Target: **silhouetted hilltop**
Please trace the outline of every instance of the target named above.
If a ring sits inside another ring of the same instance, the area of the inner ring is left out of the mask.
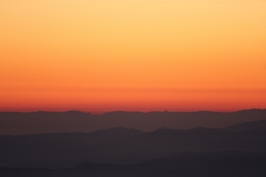
[[[133,128],[146,132],[150,132],[163,127],[170,129],[191,129],[196,127],[217,128],[222,128],[249,121],[266,120],[266,110],[261,110],[253,109],[251,110],[246,110],[228,113],[203,111],[195,112],[151,112],[147,113],[137,112],[125,112],[121,111],[111,112],[100,115],[94,115],[90,113],[85,113],[77,111],[59,112],[46,112],[42,111],[29,113],[9,112],[0,112],[0,134],[13,135],[26,134],[72,132],[84,132],[86,133],[104,129],[120,127]]]
[[[223,130],[230,131],[239,131],[253,129],[266,129],[266,120],[258,120],[260,121],[247,122],[231,126],[223,128]]]
[[[96,141],[103,141],[110,140],[114,140],[126,137],[135,135],[139,135],[143,133],[139,130],[131,128],[131,129],[124,128],[120,127],[116,128],[111,128],[103,130],[99,130],[91,133],[89,133],[89,136]]]

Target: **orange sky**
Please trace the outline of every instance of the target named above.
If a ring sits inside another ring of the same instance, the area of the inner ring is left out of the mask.
[[[91,112],[101,112],[117,110],[136,111],[168,110],[173,111],[188,111],[207,110],[230,111],[253,108],[266,108],[266,1],[255,1],[182,0],[26,0],[0,0],[0,111],[33,111],[42,110],[63,111],[73,109]]]

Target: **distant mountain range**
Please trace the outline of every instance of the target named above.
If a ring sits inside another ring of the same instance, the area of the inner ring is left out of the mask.
[[[266,110],[254,109],[249,110],[245,110],[234,112],[222,113],[224,112],[210,112],[206,111],[192,112],[151,112],[147,113],[137,112],[111,112],[100,115],[94,115],[90,113],[85,113],[77,111],[59,112],[42,112],[44,111],[27,113],[13,112],[0,112],[0,134],[5,135],[38,134],[36,133],[52,133],[75,132],[82,132],[87,133],[99,130],[118,127],[133,128],[146,132],[150,132],[163,127],[170,129],[191,129],[196,127],[217,128],[222,128],[224,127],[251,121],[266,120]]]
[[[25,167],[60,168],[73,167],[84,162],[94,163],[119,164],[124,165],[128,164],[141,163],[154,159],[170,156],[186,152],[195,153],[209,153],[228,152],[247,152],[266,153],[266,120],[261,120],[220,128],[207,128],[197,127],[189,130],[177,129],[161,128],[151,132],[143,132],[136,129],[118,128],[112,128],[104,130],[100,130],[90,133],[83,133],[79,132],[73,133],[54,133],[22,135],[0,135],[0,165],[7,167]]]
[[[75,167],[71,168],[60,168],[56,169],[42,168],[18,168],[0,167],[0,175],[6,177],[26,177],[30,176],[39,177],[45,177],[49,176],[56,177],[123,177],[173,177],[179,176],[186,177],[253,177],[266,177],[266,152],[246,152],[224,151],[222,152],[189,153],[182,153],[162,158],[155,159],[145,162],[137,164],[122,165],[116,164],[97,163],[97,164],[88,162],[82,163]]]
[[[143,163],[126,165],[102,164],[83,163],[72,169],[82,174],[81,172],[94,175],[103,175],[107,173],[107,176],[115,175],[116,176],[151,176],[149,177],[158,176],[176,176],[207,177],[224,176],[228,177],[245,176],[261,176],[266,175],[266,152],[253,153],[255,152],[245,152],[225,151],[223,152],[216,152],[194,153],[189,152],[176,154],[171,156],[156,159],[148,161]]]

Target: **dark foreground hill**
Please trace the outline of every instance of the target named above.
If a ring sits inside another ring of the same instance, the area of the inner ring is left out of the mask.
[[[191,153],[183,153],[149,161],[143,163],[127,165],[107,164],[102,163],[98,164],[88,163],[83,163],[74,168],[62,169],[51,169],[29,168],[0,168],[0,175],[7,177],[26,177],[30,176],[39,177],[45,177],[49,176],[58,177],[83,177],[87,176],[94,177],[167,177],[174,177],[178,176],[187,177],[260,177],[266,177],[266,153],[246,152],[226,151],[228,152]]]
[[[94,115],[89,113],[85,113],[77,111],[59,112],[34,112],[30,113],[8,112],[0,112],[0,134],[11,135],[46,133],[80,132],[86,132],[84,133],[92,132],[97,130],[120,127],[133,128],[143,131],[153,131],[162,127],[165,127],[171,129],[191,129],[197,127],[217,128],[221,128],[245,122],[260,120],[266,120],[266,110],[253,109],[251,110],[246,110],[228,113],[203,111],[197,112],[151,112],[147,113],[137,112],[111,112],[100,115]]]
[[[151,132],[142,132],[135,129],[117,128],[103,130],[90,133],[64,133],[44,134],[22,135],[18,136],[4,135],[0,136],[0,163],[2,166],[15,167],[40,167],[44,168],[73,167],[83,162],[117,164],[124,164],[141,163],[152,159],[164,157],[183,152],[209,152],[232,151],[266,152],[266,126],[261,126],[265,124],[266,120],[257,122],[251,122],[237,125],[235,130],[232,127],[221,129],[196,128],[187,130],[162,128]],[[238,130],[238,128],[243,126],[248,128]],[[255,124],[260,126],[254,126]]]

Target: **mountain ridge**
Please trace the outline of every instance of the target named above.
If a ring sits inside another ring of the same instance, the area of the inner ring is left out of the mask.
[[[251,177],[255,176],[262,177],[266,176],[266,152],[234,151],[221,151],[219,152],[206,152],[202,153],[194,152],[186,152],[160,158],[158,158],[136,164],[130,164],[126,165],[102,163],[97,163],[83,162],[72,168],[59,168],[53,169],[49,168],[5,167],[0,167],[0,175],[9,177],[26,176],[36,176],[34,177],[53,176],[59,177],[68,176],[83,177],[87,176],[94,177],[114,177],[112,176],[121,177],[127,176],[134,177],[154,177],[152,176],[165,177],[183,176],[190,177],[198,176],[201,177],[219,177],[223,176],[232,177],[238,177],[242,176]]]
[[[208,111],[190,112],[150,112],[146,113],[140,112],[131,112],[119,111],[111,112],[99,115],[77,111],[57,112],[32,112],[28,113],[14,112],[0,112],[0,134],[11,135],[45,133],[76,132],[85,132],[87,133],[103,129],[119,127],[134,128],[144,132],[150,132],[163,127],[171,129],[189,129],[197,127],[218,128],[222,128],[250,121],[262,120],[266,120],[266,109],[252,109],[250,110],[245,110],[233,112],[212,112]]]
[[[60,133],[21,135],[14,136],[4,135],[0,135],[0,164],[19,164],[23,166],[52,167],[69,167],[74,166],[82,162],[87,161],[94,163],[112,163],[123,164],[140,163],[152,159],[167,156],[186,151],[197,152],[212,152],[233,150],[240,151],[265,151],[266,147],[266,128],[262,129],[256,129],[256,128],[238,131],[228,131],[223,129],[195,128],[189,130],[161,128],[151,132],[144,132],[134,129],[129,129],[120,127],[97,131],[90,133]],[[251,125],[255,122],[249,122]]]

